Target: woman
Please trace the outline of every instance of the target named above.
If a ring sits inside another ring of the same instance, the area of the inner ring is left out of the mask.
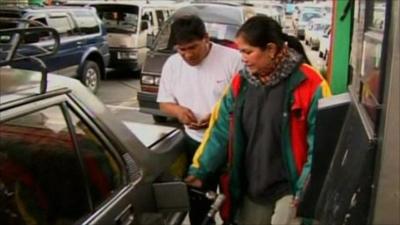
[[[239,30],[236,39],[236,43],[246,66],[236,75],[220,100],[214,108],[211,118],[209,127],[194,157],[186,182],[190,185],[199,187],[211,177],[213,173],[227,171],[229,176],[230,215],[223,215],[224,222],[236,222],[240,224],[294,224],[296,205],[309,175],[312,157],[317,105],[319,99],[330,94],[329,88],[320,74],[310,66],[301,44],[298,40],[283,33],[279,24],[271,18],[264,16],[251,17]]]

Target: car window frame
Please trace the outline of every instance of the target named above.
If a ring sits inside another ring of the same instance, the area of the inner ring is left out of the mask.
[[[122,176],[124,179],[124,184],[107,198],[107,199],[100,204],[87,216],[80,219],[75,223],[84,224],[102,224],[102,221],[107,221],[107,213],[112,213],[114,206],[120,201],[126,201],[128,200],[123,200],[123,196],[132,195],[132,193],[135,189],[136,185],[140,182],[142,177],[142,172],[140,168],[138,172],[141,174],[135,174],[141,176],[136,179],[130,178],[128,172],[130,166],[126,160],[133,160],[136,166],[139,166],[133,158],[133,157],[126,152],[118,151],[117,144],[106,138],[108,132],[103,130],[101,125],[88,115],[92,114],[86,105],[83,102],[71,92],[67,94],[67,99],[66,103],[71,111],[75,112],[79,117],[93,133],[102,143],[102,144],[107,146],[114,158],[116,160],[123,165],[122,172]],[[130,207],[134,207],[132,203],[128,204],[128,208],[133,209]],[[122,157],[126,155],[130,157],[127,159]]]
[[[105,147],[106,147],[117,162],[120,167],[121,171],[123,171],[123,184],[126,184],[130,182],[128,175],[125,170],[126,166],[126,162],[125,161],[120,155],[120,154],[115,146],[107,137],[106,132],[103,132],[95,121],[88,116],[87,111],[82,109],[83,105],[75,101],[70,98],[67,98],[66,104],[68,109],[75,113],[75,114],[79,119],[85,123],[85,124],[90,130]]]
[[[88,115],[93,114],[93,111],[88,108],[81,100],[72,93],[68,93],[67,96],[68,96],[67,101],[72,110],[76,111],[80,115],[80,119],[86,122],[86,124],[91,131],[99,138],[101,142],[109,148],[111,154],[117,157],[118,163],[124,166],[124,175],[125,183],[134,182],[141,179],[142,173],[137,163],[134,159],[129,153],[116,138],[114,139],[109,139],[105,137],[109,136],[113,136],[111,132],[103,128],[105,127]],[[127,171],[126,167],[130,168],[135,167],[132,169],[138,169],[135,174],[129,174],[125,172]],[[131,165],[132,161],[136,165]]]
[[[71,133],[70,122],[66,117],[62,104],[67,101],[67,97],[63,94],[58,94],[58,95],[47,97],[41,96],[30,99],[23,101],[19,104],[14,105],[1,111],[2,116],[0,119],[0,123],[6,122],[11,120],[44,110],[53,107],[58,107],[60,111],[65,119],[64,122],[67,124],[68,132],[71,136],[72,141],[75,134]],[[89,207],[89,212],[86,214],[81,216],[77,221],[81,220],[81,218],[86,218],[92,215],[95,211],[92,206],[93,202],[91,194],[89,190],[88,181],[86,174],[86,169],[80,166],[79,170],[80,170],[83,177],[83,183],[85,190],[88,202],[87,203]],[[77,146],[74,142],[73,150],[74,149],[76,155],[79,155]],[[80,165],[83,165],[80,157],[76,158],[78,159]]]

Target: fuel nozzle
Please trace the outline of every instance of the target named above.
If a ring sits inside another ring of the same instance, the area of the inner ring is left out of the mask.
[[[206,192],[206,197],[211,200],[213,200],[213,204],[210,207],[210,209],[207,215],[212,218],[213,218],[218,211],[222,204],[225,199],[225,195],[221,193],[219,194],[216,193],[212,191],[208,191],[210,192]]]

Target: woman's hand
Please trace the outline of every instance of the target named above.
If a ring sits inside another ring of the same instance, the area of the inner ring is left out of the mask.
[[[185,183],[189,186],[195,187],[197,188],[201,188],[203,185],[202,179],[201,181],[200,179],[190,175],[191,176],[187,176],[184,181],[185,181]]]

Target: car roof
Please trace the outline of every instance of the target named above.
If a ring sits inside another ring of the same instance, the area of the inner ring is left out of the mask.
[[[40,87],[42,76],[41,72],[26,70],[18,69],[7,67],[2,67],[0,70],[0,96],[1,100],[0,102],[0,106],[13,102],[18,101],[35,96],[39,97],[41,94]],[[46,93],[57,91],[66,91],[76,89],[81,85],[78,80],[62,76],[51,74],[47,74],[47,89]]]

